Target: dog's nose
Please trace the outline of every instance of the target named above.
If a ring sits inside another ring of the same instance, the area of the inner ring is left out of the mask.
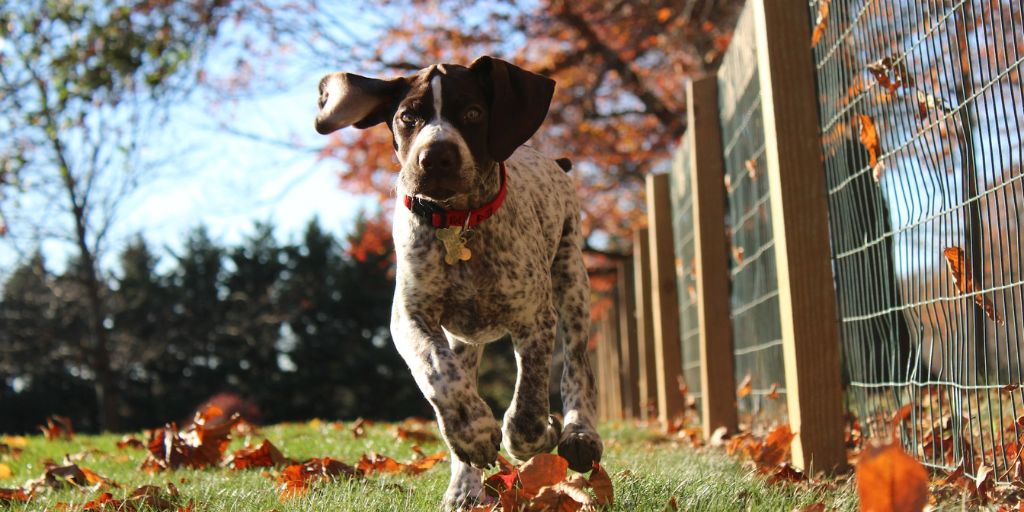
[[[439,141],[431,144],[425,148],[420,152],[418,160],[421,168],[425,173],[447,173],[456,170],[460,164],[460,160],[458,149],[454,143],[443,141]]]

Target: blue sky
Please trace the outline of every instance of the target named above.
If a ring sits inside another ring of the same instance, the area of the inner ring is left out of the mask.
[[[265,140],[294,141],[305,148],[315,148],[325,141],[313,128],[319,78],[333,69],[321,68],[307,60],[286,58],[254,82],[254,90],[228,103],[214,103],[202,89],[171,110],[169,122],[146,141],[145,156],[171,163],[155,170],[156,179],[144,181],[142,186],[123,206],[116,226],[109,237],[103,267],[109,270],[115,266],[117,252],[129,238],[140,232],[161,256],[166,256],[165,248],[176,251],[189,231],[202,224],[207,226],[213,239],[229,245],[243,240],[257,221],[268,221],[276,226],[279,240],[296,240],[308,221],[316,215],[326,230],[339,235],[349,232],[360,209],[372,212],[380,208],[376,201],[342,191],[336,171],[340,162],[318,160],[314,151],[290,149]],[[73,248],[69,244],[48,242],[42,245],[50,269],[60,269]],[[9,241],[0,237],[0,281],[13,269],[21,256]],[[229,71],[235,60],[233,53],[214,50],[209,63],[214,72]],[[219,127],[223,121],[254,138],[227,133]]]

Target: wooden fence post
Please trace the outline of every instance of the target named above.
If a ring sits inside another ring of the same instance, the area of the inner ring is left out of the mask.
[[[654,344],[659,420],[666,427],[683,416],[685,409],[684,399],[678,389],[678,379],[682,374],[682,367],[678,301],[674,259],[674,239],[668,174],[649,174],[646,178],[646,196],[649,224],[652,311],[654,328]]]
[[[633,248],[633,257],[635,288],[635,304],[637,328],[637,356],[638,368],[637,377],[641,419],[650,420],[649,410],[657,403],[653,316],[651,304],[652,291],[650,267],[649,234],[647,228],[640,228],[634,233]]]
[[[634,272],[632,262],[625,260],[618,262],[617,267],[618,284],[617,282],[618,299],[619,343],[620,380],[622,394],[622,404],[624,416],[628,418],[639,418],[641,414],[638,383],[637,377],[638,373],[637,327],[635,293]]]
[[[601,321],[602,327],[602,335],[599,342],[605,345],[605,353],[606,383],[604,391],[607,402],[608,420],[622,420],[622,404],[619,362],[618,326],[616,313],[617,309],[614,303],[616,294],[612,293],[613,307]]]
[[[793,465],[809,472],[842,470],[846,467],[839,343],[834,285],[831,264],[825,176],[822,163],[814,69],[810,47],[810,18],[806,3],[789,0],[754,0],[755,35],[765,135],[766,154],[778,281],[780,318],[786,379],[788,418],[796,436],[792,446]]]
[[[690,176],[694,231],[694,253],[698,299],[697,304],[702,401],[702,424],[705,438],[709,438],[716,429],[724,426],[731,434],[737,431],[738,418],[737,414],[729,288],[730,284],[729,259],[725,225],[725,189],[723,183],[724,168],[719,110],[717,77],[709,76],[689,83],[687,87],[688,130],[685,136],[690,138]]]

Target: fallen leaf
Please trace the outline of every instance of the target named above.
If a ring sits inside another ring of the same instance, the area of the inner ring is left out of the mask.
[[[30,497],[28,493],[22,489],[8,489],[0,488],[0,503],[19,502],[28,502]]]
[[[405,465],[405,472],[409,474],[418,474],[431,468],[439,462],[444,460],[448,453],[444,451],[440,451],[434,454],[425,457],[421,457]]]
[[[0,462],[0,480],[11,478],[13,476],[13,472],[9,466]]]
[[[406,429],[407,428],[397,427],[395,434],[396,438],[402,440],[410,440],[423,443],[424,442],[438,442],[437,436],[432,432],[424,430]]]
[[[502,493],[514,489],[519,480],[519,469],[510,463],[499,454],[498,458],[499,472],[487,478],[484,483],[486,493],[493,497],[499,497]]]
[[[236,451],[231,458],[227,461],[226,465],[235,470],[258,467],[275,467],[284,465],[289,462],[277,448],[268,440],[264,440],[258,447],[246,446]]]
[[[752,375],[749,373],[745,375],[737,390],[737,398],[743,398],[751,394],[753,389],[752,384]]]
[[[780,425],[767,435],[765,439],[761,445],[760,449],[754,457],[754,461],[758,468],[763,471],[769,471],[775,468],[785,461],[789,454],[791,444],[795,436],[788,425]]]
[[[770,387],[769,392],[766,396],[767,399],[772,400],[778,399],[780,395],[778,389],[779,386],[778,383],[772,383]]]
[[[869,164],[874,169],[878,164],[878,159],[880,152],[880,146],[877,131],[871,117],[864,114],[857,114],[857,118],[860,126],[859,133],[859,139],[869,154]]]
[[[875,182],[879,184],[884,174],[885,166],[884,162],[880,161],[872,167],[872,176]]]
[[[47,418],[45,427],[43,424],[38,427],[44,436],[46,440],[55,440],[59,439],[70,440],[74,437],[74,433],[71,420],[66,417],[53,415]]]
[[[989,494],[992,490],[994,483],[994,475],[993,468],[985,464],[981,464],[977,471],[977,474],[974,481],[976,494],[982,505],[986,505],[989,500]]]
[[[820,0],[819,6],[811,41],[811,47],[813,48],[818,44],[826,29],[828,24],[829,6],[831,0]]]
[[[801,482],[806,480],[806,475],[800,470],[794,467],[787,462],[780,464],[768,479],[769,484],[781,482],[787,482],[792,483]]]
[[[125,434],[116,444],[117,448],[120,449],[132,448],[135,449],[145,449],[146,445],[140,440],[133,435],[129,435]]]
[[[362,474],[354,468],[341,462],[326,457],[324,458],[314,458],[300,464],[292,464],[283,469],[277,477],[277,482],[281,485],[280,496],[282,500],[291,498],[305,493],[312,485],[323,482],[334,481],[337,477],[357,478]]]
[[[591,505],[593,498],[585,491],[586,482],[581,475],[577,474],[562,482],[541,488],[536,495],[530,502],[529,506],[530,510],[557,512],[575,512],[581,510],[584,505]]]
[[[973,281],[972,270],[970,264],[966,259],[964,250],[956,246],[944,248],[943,254],[957,290],[964,294],[974,294],[976,291]],[[988,298],[981,294],[975,294],[972,299],[977,305],[983,309],[986,315],[1000,325],[1004,325],[1005,322],[995,309],[994,305]]]
[[[23,448],[27,447],[28,443],[28,439],[23,436],[10,436],[6,435],[0,438],[0,443],[8,446],[14,448]]]
[[[857,487],[862,511],[885,512],[891,511],[910,512],[923,510],[928,501],[929,492],[928,485],[928,473],[920,463],[905,453],[897,443],[882,446],[867,448],[861,455],[856,468]]]
[[[393,458],[371,452],[368,454],[364,454],[356,465],[356,468],[365,475],[373,473],[380,473],[387,474],[400,472],[404,470],[404,465],[398,462]]]
[[[614,501],[614,493],[612,483],[610,477],[600,464],[595,462],[591,473],[588,480],[590,487],[594,490],[596,497],[596,503],[599,505],[611,505]]]
[[[211,414],[211,409],[217,409],[212,406],[202,413],[197,413],[193,422],[186,430],[178,431],[174,422],[162,428],[151,431],[147,446],[149,452],[140,469],[150,473],[158,471],[187,467],[196,469],[219,465],[230,442],[232,428],[241,419],[237,413],[225,422],[218,422],[215,426],[207,427],[206,422],[216,416]]]
[[[825,504],[820,502],[818,502],[799,508],[794,509],[793,512],[826,512],[827,508]]]
[[[670,18],[672,14],[672,10],[666,7],[658,9],[656,15],[657,19],[660,23],[664,23]]]
[[[555,484],[565,479],[568,471],[568,464],[567,460],[558,455],[543,453],[533,457],[519,468],[519,478],[523,490],[529,495],[534,495],[543,487]]]
[[[366,428],[373,425],[373,421],[366,420],[360,417],[356,419],[352,426],[350,430],[355,438],[360,438],[366,435]]]
[[[942,100],[937,99],[934,95],[918,90],[916,95],[917,97],[918,113],[921,120],[927,119],[929,110],[937,110],[944,113],[945,109]]]
[[[1001,388],[1000,391],[1005,393],[1009,393],[1016,390],[1020,387],[1020,383],[1011,383]]]

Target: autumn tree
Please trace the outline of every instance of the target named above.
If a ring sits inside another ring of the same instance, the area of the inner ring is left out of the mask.
[[[106,239],[119,214],[119,206],[144,177],[146,168],[141,149],[147,137],[163,120],[164,106],[190,87],[201,55],[230,9],[229,0],[205,0],[186,2],[143,0],[119,1],[27,0],[0,5],[0,124],[4,136],[0,141],[0,235],[34,246],[49,240],[68,244],[77,261],[74,276],[87,312],[87,327],[77,353],[93,378],[100,423],[106,429],[117,429],[119,401],[116,373],[120,370],[111,356],[107,299],[100,262],[104,253]]]
[[[643,176],[665,164],[676,141],[686,128],[685,80],[715,69],[728,45],[741,0],[642,1],[548,0],[524,4],[508,1],[484,4],[462,0],[390,0],[376,7],[333,6],[310,0],[298,7],[316,15],[283,17],[303,41],[299,47],[325,71],[340,69],[372,76],[406,74],[436,62],[468,63],[481,54],[493,54],[555,79],[559,83],[548,118],[534,143],[551,156],[570,156],[583,190],[587,247],[594,254],[623,252],[629,232],[643,219]],[[387,129],[380,127],[364,131],[344,130],[331,135],[320,156],[339,161],[342,187],[355,192],[389,195],[397,165]]]

